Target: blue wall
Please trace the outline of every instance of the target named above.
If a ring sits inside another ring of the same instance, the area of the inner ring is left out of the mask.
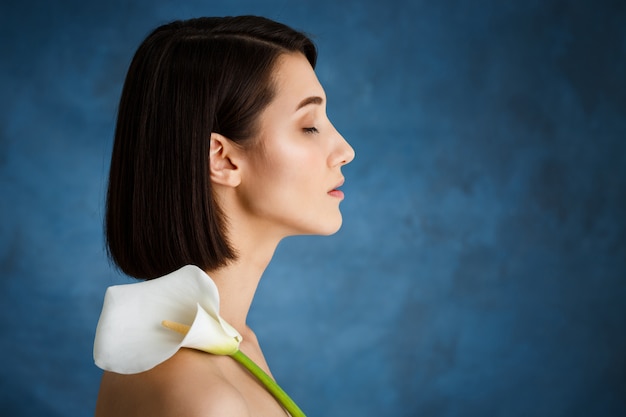
[[[327,91],[331,118],[356,150],[357,158],[346,170],[345,227],[333,238],[303,237],[283,241],[259,289],[250,317],[276,376],[310,416],[625,416],[626,412],[626,5],[621,1],[357,1],[139,1],[30,1],[4,1],[0,7],[0,216],[0,411],[7,416],[91,416],[101,375],[91,359],[92,341],[105,287],[129,280],[117,274],[105,259],[101,227],[103,201],[115,112],[126,67],[137,45],[152,27],[175,18],[246,13],[267,15],[313,34],[320,49],[318,74]]]

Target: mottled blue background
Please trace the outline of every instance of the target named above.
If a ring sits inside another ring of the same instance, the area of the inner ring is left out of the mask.
[[[303,237],[283,241],[259,289],[250,317],[276,376],[310,416],[626,416],[626,4],[622,1],[332,1],[80,1],[3,1],[0,7],[0,336],[0,413],[4,416],[89,416],[93,412],[100,374],[91,359],[92,339],[106,286],[129,281],[114,271],[104,255],[102,233],[103,201],[117,102],[126,68],[137,45],[152,28],[169,20],[200,15],[263,14],[313,34],[320,49],[318,74],[327,91],[331,118],[356,150],[357,158],[347,169],[344,229],[331,238]]]

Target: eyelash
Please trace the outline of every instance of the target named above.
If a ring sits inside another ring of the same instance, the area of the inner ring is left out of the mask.
[[[308,134],[312,134],[319,133],[318,129],[315,127],[306,127],[308,128],[304,128],[303,131]]]

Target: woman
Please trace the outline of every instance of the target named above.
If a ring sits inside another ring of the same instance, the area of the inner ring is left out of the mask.
[[[341,167],[354,159],[354,151],[327,119],[325,93],[315,75],[316,49],[306,36],[286,26],[261,17],[243,16],[223,18],[204,18],[174,22],[155,29],[140,46],[129,69],[120,101],[107,197],[106,234],[110,256],[124,273],[145,280],[155,279],[189,264],[198,266],[216,283],[220,300],[220,315],[244,337],[239,348],[269,374],[263,353],[252,330],[246,324],[247,314],[259,281],[280,240],[289,235],[310,234],[330,235],[338,230],[342,221],[339,204],[343,198]],[[174,356],[149,371],[128,375],[104,372],[97,404],[96,416],[285,416],[285,411],[253,376],[228,356],[218,356],[181,348]]]

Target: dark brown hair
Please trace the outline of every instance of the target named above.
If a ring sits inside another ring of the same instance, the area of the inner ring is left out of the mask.
[[[194,264],[207,271],[223,266],[237,256],[225,236],[227,213],[222,213],[213,196],[209,172],[209,145],[211,132],[219,133],[242,146],[248,146],[259,115],[273,98],[272,71],[279,56],[284,53],[297,52],[304,54],[314,68],[317,55],[315,46],[307,36],[284,25],[265,18],[253,16],[201,18],[169,23],[154,30],[139,47],[128,70],[120,101],[110,168],[105,220],[105,234],[109,256],[124,273],[137,278],[150,279],[167,274],[187,264]]]

